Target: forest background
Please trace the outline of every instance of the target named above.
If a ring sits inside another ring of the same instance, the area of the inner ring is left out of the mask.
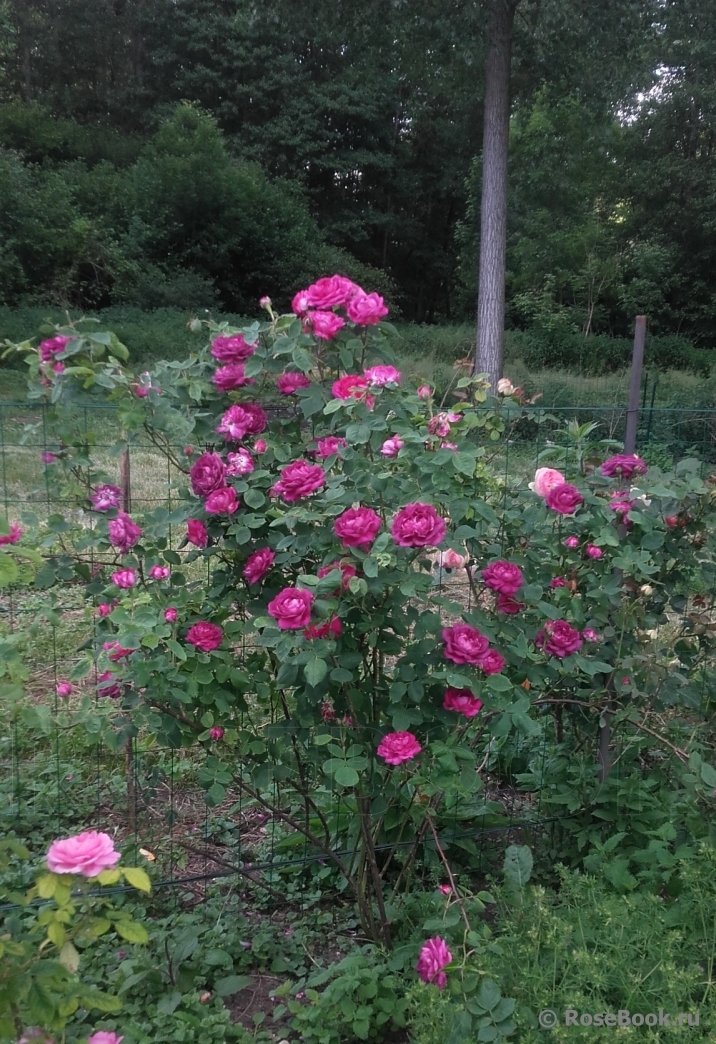
[[[445,343],[444,327],[471,323],[475,313],[480,206],[484,73],[490,2],[413,0],[77,0],[3,0],[0,8],[0,338],[28,336],[28,307],[93,312],[106,308],[177,309],[179,332],[191,312],[255,314],[259,295],[267,293],[284,309],[289,289],[338,270],[386,295],[393,315],[410,324],[428,324],[421,351]],[[647,313],[657,364],[708,373],[711,369],[716,298],[716,20],[711,0],[520,0],[513,28],[507,277],[508,350],[532,367],[554,366],[601,373],[624,366],[635,313]],[[465,327],[452,354],[465,354]]]

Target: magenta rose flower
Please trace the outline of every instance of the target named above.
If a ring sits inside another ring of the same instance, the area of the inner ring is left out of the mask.
[[[93,509],[97,511],[105,511],[120,507],[121,492],[119,488],[113,485],[104,485],[95,488],[90,495],[90,499]]]
[[[520,602],[510,595],[498,593],[496,599],[496,603],[495,607],[497,612],[507,615],[514,615],[518,614],[525,609],[525,604]]]
[[[422,748],[416,737],[406,730],[387,734],[377,747],[377,753],[388,765],[398,765],[415,757],[421,752]]]
[[[487,587],[503,595],[512,596],[517,592],[524,582],[522,571],[519,567],[504,560],[498,560],[482,570],[482,577]]]
[[[347,305],[347,314],[350,320],[358,325],[366,326],[376,324],[388,314],[389,310],[384,304],[383,298],[376,293],[367,294],[361,291],[353,296]]]
[[[10,533],[0,535],[0,546],[4,546],[18,543],[21,538],[24,531],[23,530],[18,523],[12,523],[10,527]]]
[[[321,278],[302,292],[305,296],[306,304],[302,311],[307,307],[322,309],[329,309],[336,306],[345,306],[355,294],[361,292],[360,288],[348,278],[338,275]]]
[[[497,650],[490,648],[486,652],[482,657],[478,665],[485,675],[490,675],[500,673],[504,668],[506,663],[505,659]]]
[[[244,363],[230,363],[221,367],[217,368],[212,377],[212,381],[218,390],[224,392],[237,389],[243,386],[253,384],[253,379],[246,377]]]
[[[545,499],[550,490],[560,485],[565,484],[566,480],[562,473],[555,469],[545,467],[536,469],[533,482],[529,484],[529,488],[538,496]]]
[[[154,565],[149,571],[149,578],[156,580],[164,580],[169,578],[170,574],[170,568],[158,565]]]
[[[339,453],[341,449],[347,446],[348,444],[345,438],[333,436],[328,436],[317,440],[317,445],[316,454],[319,458],[324,459],[334,454]]]
[[[224,735],[224,729],[220,726],[214,726],[210,728],[209,733],[211,739],[217,741],[222,739]]]
[[[602,549],[597,546],[592,544],[588,544],[586,550],[586,554],[590,559],[598,560],[602,558],[604,553]]]
[[[113,868],[120,859],[120,853],[115,850],[112,839],[108,834],[92,830],[83,832],[78,835],[53,841],[48,850],[46,858],[47,867],[54,874],[79,874],[87,878],[94,878],[104,870]]]
[[[262,439],[258,439],[254,442],[253,449],[255,453],[260,454],[266,452],[267,448],[267,443]]]
[[[45,451],[40,454],[40,458],[43,463],[48,464],[54,463],[58,459],[57,455],[49,451]]]
[[[339,593],[341,589],[346,590],[349,588],[351,578],[357,575],[356,567],[349,562],[342,562],[336,561],[320,568],[317,575],[320,579],[324,577],[334,570],[340,569],[342,574],[341,585],[338,591]]]
[[[212,340],[211,355],[220,362],[230,364],[243,363],[255,353],[256,345],[248,344],[242,334],[236,335],[221,335]]]
[[[123,1041],[124,1037],[119,1035],[112,1031],[102,1031],[100,1030],[91,1035],[88,1039],[87,1044],[119,1044]]]
[[[591,643],[598,642],[599,640],[599,635],[594,629],[590,628],[585,628],[581,633],[584,640]]]
[[[391,534],[397,545],[404,547],[414,547],[435,546],[442,542],[446,533],[446,523],[433,506],[425,503],[417,502],[405,506],[395,515],[391,528]]]
[[[428,420],[428,430],[429,434],[438,436],[442,438],[448,435],[451,429],[447,413],[441,412]]]
[[[316,337],[320,339],[329,341],[334,339],[340,329],[345,326],[345,320],[331,311],[322,311],[316,310],[308,313],[305,322],[306,327],[311,330]]]
[[[444,645],[444,657],[458,664],[468,664],[480,667],[483,658],[489,647],[489,639],[475,628],[465,623],[456,623],[450,627],[443,629],[442,634]]]
[[[573,654],[582,646],[583,642],[580,632],[566,621],[562,620],[547,621],[543,630],[538,633],[536,640],[536,646],[544,648],[547,653],[560,659]]]
[[[348,374],[335,381],[332,386],[332,393],[334,398],[338,398],[342,400],[355,399],[360,399],[364,397],[366,393],[368,385],[367,381],[363,376]]]
[[[384,441],[381,448],[380,454],[388,458],[392,458],[397,456],[400,450],[405,444],[403,440],[398,436],[392,436],[392,437]]]
[[[269,492],[271,496],[279,496],[288,503],[294,502],[308,496],[315,491],[325,485],[326,474],[321,465],[309,463],[303,460],[297,460],[282,468],[279,481],[272,486]]]
[[[103,648],[107,653],[109,660],[113,662],[116,662],[128,656],[136,650],[123,647],[116,641],[103,643]]]
[[[247,559],[242,574],[245,580],[250,584],[254,584],[259,583],[271,568],[275,559],[275,554],[270,548],[266,547],[253,552]]]
[[[311,625],[302,632],[306,639],[337,637],[341,634],[342,628],[340,619],[334,616],[330,620],[318,625]]]
[[[52,338],[44,340],[38,346],[40,357],[43,362],[48,362],[57,354],[63,351],[67,345],[73,338],[69,336],[58,335]]]
[[[227,460],[226,475],[240,476],[254,471],[254,463],[249,451],[242,447],[237,451],[227,453]]]
[[[401,380],[401,372],[394,367],[389,365],[377,365],[364,370],[364,375],[368,383],[373,386],[383,386],[389,383],[400,384]]]
[[[379,515],[370,508],[360,507],[347,509],[334,522],[334,532],[345,546],[364,548],[373,543],[381,527],[382,523]]]
[[[551,488],[545,498],[547,506],[561,514],[573,514],[582,503],[584,499],[580,491],[575,487],[568,483],[562,483]]]
[[[268,605],[268,612],[277,622],[280,629],[285,630],[292,630],[304,628],[310,623],[311,609],[314,598],[313,594],[307,590],[288,587],[282,590]]]
[[[301,290],[293,296],[291,308],[294,314],[300,317],[304,316],[309,307],[309,301],[308,290]]]
[[[108,522],[109,537],[111,544],[125,555],[139,540],[142,535],[142,529],[132,521],[131,517],[123,511],[120,511],[117,516]]]
[[[97,693],[97,697],[107,697],[113,699],[121,697],[121,688],[116,679],[116,677],[111,671],[107,671],[100,674],[98,678]]]
[[[441,990],[447,985],[447,977],[443,969],[452,962],[452,956],[444,940],[439,936],[428,939],[421,949],[418,961],[416,965],[416,970],[423,981],[437,985]]]
[[[624,522],[630,527],[631,522],[627,517],[630,510],[635,506],[635,502],[629,499],[623,494],[619,494],[611,500],[609,506],[611,510],[616,512],[619,516],[620,521]]]
[[[418,387],[417,392],[418,396],[422,399],[427,399],[432,397],[432,388],[428,385],[425,384]]]
[[[220,425],[216,429],[217,433],[222,434],[228,439],[239,441],[247,435],[258,435],[267,428],[267,417],[261,406],[255,403],[234,404],[223,414]]]
[[[56,687],[56,692],[58,696],[62,698],[66,698],[70,696],[72,692],[72,685],[68,682],[59,682]]]
[[[635,474],[644,474],[647,470],[647,465],[641,458],[634,454],[618,454],[606,460],[601,466],[600,469],[601,474],[606,477],[612,477],[617,476],[624,479],[629,479]]]
[[[200,621],[189,628],[186,637],[186,641],[202,651],[208,653],[214,651],[221,645],[223,638],[223,631],[221,627],[208,621]]]
[[[279,376],[277,380],[277,386],[280,393],[284,395],[294,395],[299,389],[303,388],[310,387],[311,381],[305,374],[297,372],[289,372]]]
[[[482,708],[483,704],[469,689],[459,689],[452,687],[448,687],[444,694],[443,705],[443,709],[460,713],[469,718],[476,716]]]
[[[107,617],[111,614],[113,606],[106,603],[100,603],[98,606],[98,612],[101,618]]]
[[[575,535],[570,535],[564,540],[564,544],[567,548],[572,549],[578,548],[579,544],[579,538]]]
[[[553,589],[562,588],[567,586],[566,581],[563,577],[557,576],[550,581],[550,588]]]
[[[207,513],[216,514],[233,514],[239,506],[236,491],[230,487],[226,487],[210,493],[205,502],[204,506]]]
[[[189,519],[187,523],[187,541],[199,548],[205,548],[208,543],[208,534],[206,526],[203,521],[195,519]]]
[[[169,607],[164,610],[164,619],[166,622],[173,623],[177,621],[178,615],[177,609],[174,607]]]
[[[225,487],[226,483],[226,468],[219,454],[205,452],[195,461],[190,470],[190,478],[193,491],[197,496],[206,497],[215,490]]]
[[[136,572],[133,568],[128,568],[114,572],[111,577],[113,583],[118,587],[124,589],[129,589],[135,586],[137,581]]]

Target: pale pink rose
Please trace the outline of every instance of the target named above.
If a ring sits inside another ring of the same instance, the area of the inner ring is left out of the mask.
[[[131,517],[123,511],[120,511],[117,516],[108,523],[109,537],[111,544],[124,555],[136,545],[142,535],[142,529],[132,521]]]
[[[165,580],[169,578],[170,574],[170,568],[162,566],[156,565],[149,570],[149,578],[156,580]]]
[[[427,399],[431,397],[433,393],[431,387],[425,384],[418,387],[417,392],[418,396],[422,399]]]
[[[496,389],[499,395],[510,396],[514,393],[515,389],[511,382],[508,378],[502,377],[504,378],[499,379],[497,383]]]
[[[95,511],[105,511],[116,508],[119,508],[121,499],[121,490],[117,487],[113,485],[104,485],[94,489],[90,496],[92,507]]]
[[[205,502],[204,507],[207,513],[216,514],[233,514],[239,507],[236,491],[230,487],[226,487],[210,493]]]
[[[437,985],[441,990],[447,985],[447,977],[443,969],[451,963],[452,955],[443,939],[439,936],[428,939],[421,949],[418,961],[416,965],[416,970],[423,981]]]
[[[482,577],[487,587],[504,595],[513,596],[517,592],[524,582],[522,571],[518,566],[503,560],[492,563],[482,570]]]
[[[538,633],[535,643],[538,647],[544,647],[546,652],[558,658],[563,658],[576,652],[583,644],[582,637],[577,629],[571,626],[567,621],[561,620],[554,621],[550,620],[546,622],[543,630]]]
[[[187,534],[186,538],[188,542],[193,544],[197,547],[204,548],[208,545],[208,534],[206,526],[203,521],[195,519],[189,519],[187,522]]]
[[[334,522],[334,531],[344,545],[348,547],[358,547],[364,549],[374,541],[382,524],[380,516],[370,508],[360,507],[347,509]]]
[[[320,568],[317,575],[320,579],[324,577],[334,570],[339,569],[342,575],[341,584],[336,593],[340,593],[340,590],[348,590],[350,585],[351,578],[356,576],[357,571],[354,565],[349,562],[342,562],[336,561]]]
[[[361,288],[346,277],[335,275],[334,276],[321,278],[302,292],[305,296],[306,307],[322,309],[329,309],[336,306],[345,306],[355,294],[362,293]],[[300,305],[304,302],[297,299],[301,296],[297,294],[293,301]]]
[[[452,711],[463,714],[466,718],[471,718],[477,715],[484,704],[468,689],[459,689],[452,687],[448,687],[444,694],[443,705],[443,709]]]
[[[572,485],[567,483],[562,483],[551,488],[546,495],[544,499],[547,506],[561,514],[573,514],[584,501],[584,499],[580,491]]]
[[[215,490],[225,487],[226,483],[226,468],[219,454],[205,452],[195,461],[190,470],[190,478],[193,492],[198,496],[206,497]]]
[[[311,609],[314,598],[313,594],[307,590],[288,587],[282,590],[268,605],[268,612],[277,622],[280,629],[284,630],[305,628],[310,623]]]
[[[425,503],[417,502],[405,506],[395,515],[391,528],[391,534],[396,544],[403,547],[415,547],[434,546],[440,544],[446,535],[446,523],[433,506]]]
[[[56,692],[59,697],[66,698],[70,696],[72,692],[72,685],[68,682],[59,682],[56,687]]]
[[[554,469],[546,467],[536,469],[533,482],[529,484],[529,488],[537,495],[544,498],[551,489],[566,482],[564,475],[558,471]]]
[[[294,395],[300,389],[310,387],[311,381],[305,374],[297,372],[290,372],[280,375],[277,379],[277,386],[280,393],[284,395]]]
[[[164,610],[164,619],[166,622],[173,623],[177,621],[178,615],[177,609],[174,607],[169,607]]]
[[[332,455],[341,452],[339,451],[348,445],[345,438],[333,436],[328,436],[317,440],[317,444],[316,455],[323,460]]]
[[[402,375],[395,367],[388,365],[377,365],[364,370],[364,375],[369,385],[380,387],[389,383],[400,384]]]
[[[46,858],[47,866],[52,873],[63,874],[79,874],[87,878],[94,878],[104,870],[113,868],[120,859],[120,853],[115,851],[112,839],[108,834],[92,830],[83,832],[78,835],[63,839],[53,841],[48,850]]]
[[[282,468],[279,479],[269,491],[271,496],[279,496],[285,501],[289,503],[295,502],[308,496],[325,485],[326,474],[323,468],[317,464],[311,464],[303,460],[297,460]]]
[[[221,627],[208,621],[200,621],[189,628],[186,637],[186,641],[202,651],[208,653],[213,651],[221,645],[223,638],[223,631]]]
[[[497,650],[490,648],[486,652],[481,658],[478,665],[485,675],[490,675],[500,673],[504,668],[506,663],[505,659]]]
[[[113,583],[118,587],[122,589],[129,589],[135,587],[137,580],[135,569],[129,568],[114,572],[111,577]]]
[[[468,664],[476,666],[480,666],[482,660],[489,647],[489,640],[475,628],[465,623],[458,623],[442,630],[445,658],[459,664]]]
[[[259,583],[271,568],[275,559],[275,553],[268,547],[256,550],[247,559],[242,574],[244,578],[250,584],[254,584]]]
[[[230,363],[218,368],[217,368],[212,377],[212,381],[218,390],[224,392],[237,389],[244,386],[254,384],[254,380],[246,377],[244,363]]]
[[[272,306],[272,302],[270,297],[266,296],[262,296],[259,300],[259,304],[261,308],[270,311]]]
[[[602,558],[604,553],[602,549],[597,546],[592,544],[588,544],[586,549],[586,553],[589,558],[597,560]]]
[[[461,570],[465,568],[469,560],[469,556],[460,554],[452,549],[438,553],[437,560],[438,567],[445,570]]]
[[[377,753],[388,765],[398,765],[415,757],[421,752],[422,748],[416,737],[407,730],[387,734],[377,747]]]
[[[250,473],[254,470],[254,463],[249,451],[242,447],[238,451],[227,453],[227,460],[226,475],[232,475],[239,476]]]
[[[217,433],[222,434],[228,439],[235,441],[240,441],[247,435],[258,435],[267,428],[267,417],[261,406],[255,403],[244,403],[231,406],[223,415],[220,424],[216,429]]]
[[[119,1044],[123,1041],[124,1037],[119,1035],[112,1031],[96,1031],[93,1035],[88,1038],[87,1044]]]
[[[267,443],[263,439],[259,439],[254,442],[253,450],[258,454],[266,452],[267,448]]]
[[[567,548],[572,549],[578,548],[579,544],[579,538],[574,535],[570,535],[564,540],[564,544]]]
[[[337,316],[334,312],[324,311],[312,311],[308,313],[305,321],[305,325],[307,329],[313,332],[314,336],[320,339],[329,341],[334,339],[340,329],[345,326],[345,320],[341,317]]]
[[[214,726],[210,728],[209,733],[211,739],[217,741],[222,739],[224,734],[224,729],[219,726]]]
[[[248,344],[242,334],[237,335],[220,335],[212,341],[211,353],[214,358],[223,363],[232,364],[243,363],[255,353],[256,345]]]
[[[380,454],[388,458],[392,458],[397,456],[400,450],[405,444],[403,440],[398,436],[393,436],[383,442],[380,452]]]
[[[385,305],[382,297],[376,293],[367,294],[363,292],[359,292],[352,297],[347,306],[347,315],[352,322],[363,326],[376,324],[388,314],[389,310]]]
[[[10,533],[0,535],[0,546],[4,546],[18,543],[22,536],[24,531],[19,525],[18,523],[12,523],[10,527]]]

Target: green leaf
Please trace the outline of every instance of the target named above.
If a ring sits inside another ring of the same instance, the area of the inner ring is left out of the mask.
[[[304,667],[304,673],[307,683],[313,687],[317,686],[323,679],[326,675],[328,669],[325,660],[314,656]]]
[[[486,684],[491,691],[498,692],[505,692],[511,690],[513,686],[512,682],[502,674],[498,673],[488,677]]]
[[[512,888],[519,891],[523,890],[531,875],[533,867],[533,858],[528,845],[512,845],[507,848],[503,868],[506,881]]]
[[[343,764],[334,772],[334,779],[337,784],[346,787],[354,787],[359,781],[359,776],[355,769],[349,765]]]
[[[182,1002],[182,994],[177,989],[172,992],[161,997],[157,1004],[157,1010],[161,1013],[167,1015],[172,1015]]]
[[[253,978],[249,975],[230,975],[217,980],[214,986],[214,990],[217,995],[222,998],[239,992],[253,984]]]
[[[700,769],[701,780],[710,788],[716,788],[716,770],[709,763],[703,762]]]
[[[80,961],[80,957],[78,952],[72,943],[68,940],[63,945],[60,952],[59,957],[60,964],[71,974],[75,974],[78,969]]]
[[[491,1011],[499,1004],[501,997],[500,989],[494,981],[486,978],[482,983],[476,997],[479,1004],[487,1011]]]
[[[115,1013],[121,1010],[122,1004],[118,997],[96,990],[81,995],[79,998],[80,1003],[83,1007],[100,1011],[106,1013]]]
[[[149,893],[151,890],[151,884],[150,879],[145,870],[139,867],[123,867],[122,872],[124,877],[128,883],[138,890]]]
[[[144,926],[135,921],[128,919],[117,919],[115,922],[115,929],[120,936],[129,942],[139,944],[146,944],[149,939],[147,931]]]
[[[0,588],[7,586],[13,583],[17,580],[19,573],[18,567],[14,559],[8,554],[4,552],[0,552]]]
[[[36,884],[39,896],[44,899],[49,899],[53,897],[58,883],[57,877],[53,874],[46,874],[37,879]]]
[[[260,508],[265,503],[265,496],[259,489],[248,489],[243,495],[244,502],[250,507],[256,509]]]

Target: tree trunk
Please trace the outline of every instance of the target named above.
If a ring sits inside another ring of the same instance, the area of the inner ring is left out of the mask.
[[[486,62],[482,172],[481,223],[475,373],[488,373],[493,391],[502,373],[504,346],[506,246],[507,234],[507,191],[512,31],[516,9],[521,0],[492,0]]]

